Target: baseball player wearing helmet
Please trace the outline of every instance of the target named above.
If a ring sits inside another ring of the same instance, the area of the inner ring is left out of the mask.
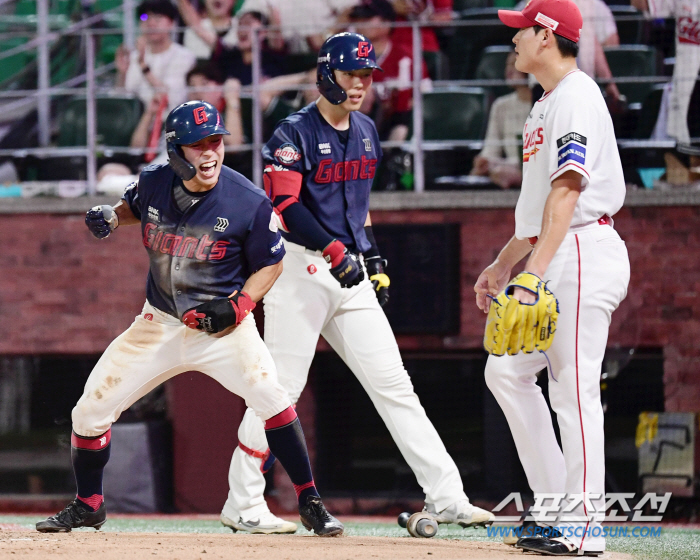
[[[598,85],[576,66],[577,45],[583,20],[574,0],[532,0],[521,12],[499,10],[500,21],[519,30],[514,37],[517,70],[534,74],[546,93],[534,104],[524,127],[522,190],[515,211],[515,234],[492,263],[480,275],[475,286],[477,307],[488,312],[490,300],[508,284],[513,266],[529,254],[524,270],[544,280],[558,299],[560,312],[551,348],[544,353],[490,356],[486,364],[485,379],[506,417],[537,505],[554,494],[567,497],[555,505],[567,512],[549,537],[520,538],[516,546],[531,551],[554,555],[599,554],[606,549],[600,525],[604,517],[605,470],[603,422],[599,382],[611,315],[626,295],[630,272],[626,246],[613,227],[612,216],[621,208],[625,195],[625,184],[611,119]],[[562,449],[557,443],[548,407],[535,379],[550,361],[549,397],[560,427]],[[518,287],[512,296],[524,303],[534,303],[534,294]]]
[[[77,497],[62,512],[36,524],[40,532],[67,532],[76,527],[99,527],[107,520],[101,478],[110,453],[110,427],[131,404],[168,379],[188,370],[199,370],[243,398],[264,427],[270,447],[289,473],[298,495],[300,518],[306,527],[325,537],[343,533],[343,525],[326,511],[315,488],[303,433],[287,391],[280,385],[271,355],[260,337],[251,311],[280,275],[285,250],[275,222],[270,200],[243,176],[222,165],[224,154],[222,135],[228,134],[216,109],[204,101],[190,101],[175,108],[166,119],[166,138],[170,162],[145,168],[117,205],[96,207],[87,212],[86,224],[96,238],[105,238],[120,225],[141,224],[142,240],[150,259],[146,302],[142,312],[128,329],[110,344],[89,376],[83,394],[72,412],[71,454],[77,486]]]
[[[280,382],[295,403],[303,390],[320,334],[333,347],[363,385],[426,494],[426,507],[439,522],[472,525],[491,523],[494,515],[471,504],[464,493],[460,475],[415,394],[389,323],[381,307],[388,299],[389,280],[372,232],[369,211],[369,192],[382,151],[373,121],[357,111],[372,83],[372,72],[378,68],[372,43],[357,33],[341,33],[328,38],[318,54],[317,85],[322,97],[280,122],[263,150],[265,186],[284,228],[285,270],[265,298],[265,340],[278,368]],[[234,453],[229,474],[230,492],[221,515],[222,523],[232,528],[257,532],[246,521],[268,511],[263,495],[265,483],[263,473],[274,461],[262,423],[251,409],[247,411],[239,430],[239,446]]]

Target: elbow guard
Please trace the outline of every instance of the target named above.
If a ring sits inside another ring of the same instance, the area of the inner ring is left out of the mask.
[[[272,202],[273,208],[281,223],[283,231],[287,232],[289,231],[285,224],[281,214],[287,208],[294,203],[298,203],[303,179],[301,173],[285,169],[281,170],[273,165],[267,165],[264,170],[263,179],[264,186],[266,193]]]

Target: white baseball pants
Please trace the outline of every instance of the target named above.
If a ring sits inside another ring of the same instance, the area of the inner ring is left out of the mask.
[[[320,252],[308,250],[296,244],[285,242],[287,253],[284,260],[284,270],[264,299],[265,323],[265,341],[276,364],[280,382],[289,393],[292,402],[296,402],[304,388],[319,336],[323,336],[356,376],[371,399],[426,495],[426,501],[434,504],[439,511],[466,497],[458,470],[416,396],[410,379],[403,365],[396,341],[386,316],[378,303],[372,284],[367,278],[353,288],[342,288],[332,276]],[[261,470],[261,460],[237,448],[234,452],[229,473],[230,492],[222,513],[230,518],[253,519],[268,508],[263,498],[264,480]],[[264,453],[268,448],[262,422],[247,410],[239,430],[239,442],[253,450]]]
[[[581,496],[580,504],[570,513],[580,519],[555,523],[539,516],[539,520],[555,525],[568,527],[577,535],[570,539],[583,551],[601,551],[605,549],[605,538],[595,536],[604,517],[605,470],[603,416],[600,395],[600,375],[612,313],[626,295],[630,272],[626,246],[612,226],[595,224],[570,229],[549,267],[544,279],[558,299],[560,310],[555,337],[547,355],[551,363],[549,394],[551,405],[556,414],[563,448],[557,442],[548,407],[536,380],[536,374],[548,365],[545,355],[538,352],[499,357],[489,356],[486,368],[486,382],[504,412],[512,433],[520,459],[536,499],[551,493],[566,493]],[[589,500],[584,506],[583,495]]]
[[[213,378],[230,391],[245,399],[247,406],[260,416],[261,422],[274,416],[290,406],[289,396],[279,383],[274,363],[267,348],[260,337],[252,314],[248,315],[239,326],[232,330],[212,335],[188,328],[177,319],[156,309],[147,302],[141,313],[130,327],[110,344],[89,376],[82,395],[72,412],[73,429],[78,435],[92,437],[102,434],[119,418],[120,414],[140,398],[168,379],[186,371],[199,371]]]

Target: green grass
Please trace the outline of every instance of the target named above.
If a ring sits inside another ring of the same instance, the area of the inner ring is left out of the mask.
[[[700,530],[673,527],[662,530],[661,537],[637,538],[629,538],[615,537],[607,539],[607,550],[629,554],[638,560],[692,560],[700,558]],[[106,532],[177,533],[230,533],[230,530],[224,527],[215,519],[184,518],[178,515],[171,518],[163,517],[111,517],[102,530]],[[349,536],[360,536],[410,538],[407,532],[396,524],[384,523],[361,523],[347,522],[346,531]],[[441,525],[436,539],[444,539],[498,542],[499,539],[488,537],[485,529],[462,529],[455,525],[446,526]],[[33,530],[35,522],[43,518],[33,515],[0,515],[0,525],[10,524]],[[304,529],[300,528],[299,533],[305,533]]]

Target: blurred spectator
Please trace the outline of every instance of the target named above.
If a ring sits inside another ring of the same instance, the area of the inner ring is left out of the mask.
[[[215,106],[224,117],[224,125],[231,134],[223,138],[226,146],[237,146],[243,144],[243,139],[240,97],[240,83],[235,79],[229,79],[224,84],[221,72],[210,61],[200,61],[187,75],[187,100],[203,100]],[[157,154],[162,154],[155,159],[162,160],[165,153],[165,142],[162,128],[167,112],[158,96],[154,96],[151,102],[146,108],[131,138],[131,147],[138,148],[150,148],[150,158],[148,152],[145,159],[147,163],[152,161]]]
[[[261,42],[261,70],[263,78],[271,78],[285,73],[284,57],[281,52],[273,50],[268,42],[266,26],[270,23],[268,19],[262,12],[248,11],[239,15],[238,45],[234,47],[227,47],[219,40],[216,44],[212,56],[212,61],[219,66],[226,78],[236,78],[243,85],[250,85],[252,81],[253,37],[253,30],[256,29]]]
[[[574,0],[581,12],[583,23],[580,39],[578,43],[579,49],[577,60],[578,68],[593,78],[609,80],[613,77],[603,50],[603,45],[598,37],[598,27],[597,16],[601,11],[597,4],[598,0]],[[605,86],[605,91],[608,98],[608,105],[612,112],[617,111],[620,98],[619,91],[615,83],[611,82]],[[522,10],[528,2],[524,0],[515,5],[515,10]],[[614,41],[615,37],[609,37],[605,40]],[[616,40],[619,44],[619,36]]]
[[[398,16],[397,21],[444,22],[450,22],[453,18],[453,0],[392,0],[392,5]],[[440,50],[435,30],[430,27],[423,27],[421,31],[423,52],[436,52]],[[412,29],[408,27],[400,27],[395,29],[392,38],[395,43],[412,49]]]
[[[146,107],[150,106],[151,101],[156,93],[167,93],[169,110],[186,101],[185,76],[195,63],[195,56],[183,46],[172,41],[172,35],[177,17],[177,9],[167,0],[147,0],[138,5],[138,12],[141,20],[140,27],[142,34],[137,41],[135,50],[130,53],[123,45],[118,48],[115,60],[118,72],[116,85],[138,95]]]
[[[223,76],[218,68],[208,61],[197,64],[187,75],[188,95],[188,100],[203,100],[215,106],[224,117],[224,124],[230,135],[223,137],[225,146],[237,146],[243,144],[243,133],[240,96],[241,84],[236,78],[230,78],[224,81]]]
[[[357,30],[371,41],[375,50],[377,62],[384,72],[373,72],[374,87],[370,89],[365,97],[361,111],[373,117],[381,138],[396,141],[404,141],[408,136],[411,119],[412,98],[413,57],[411,49],[405,45],[394,43],[391,25],[396,16],[391,3],[387,0],[366,0],[361,4],[357,5],[349,14],[350,21],[356,24]],[[425,84],[429,84],[426,66],[422,64],[422,73]]]
[[[676,181],[668,177],[669,182],[680,183],[700,180],[700,141],[700,87],[697,80],[700,69],[700,0],[632,0],[632,5],[656,18],[676,17],[676,54],[671,88],[668,98],[666,131],[670,137],[676,140],[678,152],[683,155],[666,155],[668,171],[671,156],[680,162],[675,168],[686,168],[685,172],[679,171]]]
[[[594,21],[595,33],[599,43],[604,47],[613,46],[618,46],[620,41],[616,23],[612,12],[608,5],[604,0],[594,0]]]
[[[177,0],[179,12],[187,28],[184,33],[183,44],[200,59],[209,59],[218,39],[227,47],[234,47],[237,43],[237,20],[232,15],[236,0],[204,0],[204,16],[199,13],[190,0]]]
[[[255,11],[268,15],[272,25],[280,26],[281,37],[288,52],[293,53],[316,53],[327,37],[328,31],[335,23],[339,15],[348,8],[357,4],[359,0],[245,0],[240,12]]]
[[[156,93],[146,107],[142,115],[136,128],[132,134],[130,144],[132,148],[150,148],[143,158],[146,163],[151,162],[159,152],[165,151],[165,145],[162,130],[163,121],[168,112],[167,105],[167,95],[162,93]]]
[[[496,99],[491,107],[483,150],[474,159],[471,175],[488,176],[492,182],[504,189],[520,185],[522,181],[522,134],[524,125],[532,106],[530,89],[527,84],[527,75],[515,69],[516,54],[512,52],[507,56],[505,78],[515,91]]]

